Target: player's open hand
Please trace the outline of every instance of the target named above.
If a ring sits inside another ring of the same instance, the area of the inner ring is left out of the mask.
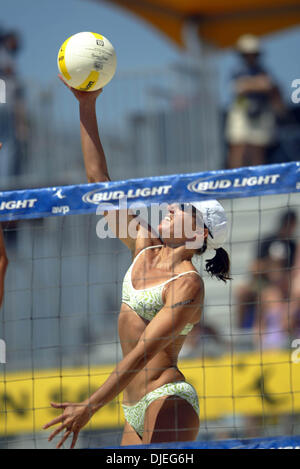
[[[71,87],[64,79],[62,75],[58,75],[59,79],[63,82],[65,86],[67,86],[74,95],[76,98],[80,103],[84,103],[95,102],[98,97],[102,92],[102,88],[95,91],[81,91]]]
[[[43,426],[43,430],[57,424],[60,424],[51,434],[48,439],[48,441],[52,441],[53,438],[61,432],[65,431],[61,439],[55,448],[60,448],[67,439],[73,432],[73,437],[72,442],[70,448],[74,448],[80,431],[89,421],[93,414],[89,405],[81,403],[73,403],[68,402],[60,404],[52,403],[51,404],[52,407],[58,409],[63,409],[63,414],[55,418]]]

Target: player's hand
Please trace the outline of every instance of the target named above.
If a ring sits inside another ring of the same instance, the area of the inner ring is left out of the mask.
[[[64,430],[66,431],[57,445],[56,448],[60,448],[70,435],[73,433],[73,437],[72,442],[70,448],[74,448],[80,431],[89,421],[93,414],[91,410],[90,406],[82,403],[73,403],[67,402],[62,404],[52,403],[51,404],[52,407],[58,409],[63,409],[63,414],[55,418],[43,426],[43,430],[57,424],[60,424],[51,434],[47,440],[51,442],[54,437]]]
[[[86,92],[87,91],[81,91],[71,87],[64,79],[60,73],[58,76],[60,80],[64,83],[64,85],[68,87],[69,89],[80,103],[94,103],[98,97],[102,92],[102,88],[98,90]]]

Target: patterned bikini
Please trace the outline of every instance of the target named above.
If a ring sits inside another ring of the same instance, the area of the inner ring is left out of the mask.
[[[189,273],[198,273],[194,271],[190,271],[179,274],[163,283],[159,285],[141,290],[137,290],[133,287],[131,279],[133,266],[141,253],[149,249],[162,247],[164,245],[154,245],[146,248],[138,254],[125,275],[123,283],[122,302],[126,304],[132,309],[141,317],[149,321],[151,321],[159,311],[163,308],[164,304],[162,296],[164,286],[170,282],[180,277]],[[168,396],[178,396],[186,400],[194,409],[197,414],[199,414],[199,405],[197,393],[192,385],[184,381],[177,381],[179,382],[168,383],[148,393],[137,403],[131,406],[123,405],[124,414],[127,421],[142,438],[144,427],[144,420],[146,409],[152,402],[161,397]],[[179,335],[186,335],[193,329],[193,324],[187,323]]]

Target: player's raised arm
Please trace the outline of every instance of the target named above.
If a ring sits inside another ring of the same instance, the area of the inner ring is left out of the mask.
[[[106,182],[111,180],[109,174],[105,155],[100,138],[99,133],[96,112],[96,101],[102,90],[88,92],[80,91],[70,87],[60,75],[61,81],[70,89],[79,102],[80,122],[81,143],[82,147],[84,161],[87,178],[89,183]],[[119,218],[115,216],[115,211],[106,213],[106,217],[110,228],[114,230],[117,237],[121,239],[131,251],[135,251],[135,238],[120,236]],[[126,209],[124,217],[119,217],[128,225],[135,215],[130,215]],[[121,233],[124,233],[124,229],[122,229]]]
[[[95,91],[87,92],[78,90],[69,86],[60,74],[59,77],[63,83],[67,86],[79,102],[80,122],[81,141],[84,161],[87,178],[89,183],[110,181],[110,177],[108,171],[106,159],[99,135],[96,111],[96,100],[101,93],[102,89]]]

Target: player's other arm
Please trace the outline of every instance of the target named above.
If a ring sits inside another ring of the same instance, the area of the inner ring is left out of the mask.
[[[171,344],[177,338],[184,327],[189,323],[195,323],[200,320],[204,296],[204,288],[202,279],[195,275],[191,274],[186,278],[182,278],[175,281],[166,294],[166,301],[164,306],[155,317],[147,326],[143,332],[135,348],[124,357],[118,364],[104,384],[89,398],[83,403],[90,407],[91,411],[94,413],[116,397],[149,362],[153,358],[161,351]]]

